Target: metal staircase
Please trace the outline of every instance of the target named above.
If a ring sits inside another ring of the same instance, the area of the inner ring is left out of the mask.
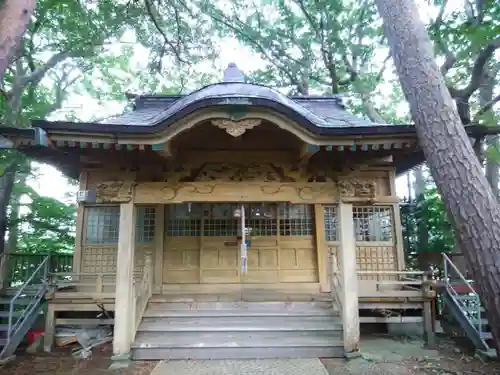
[[[467,336],[478,350],[495,354],[497,352],[488,344],[492,338],[484,308],[481,304],[479,296],[473,286],[473,282],[465,278],[456,266],[446,254],[443,254],[444,280],[443,301],[448,310],[458,323]]]
[[[49,257],[47,256],[39,265],[27,281],[23,284],[16,286],[10,286],[1,291],[0,296],[0,360],[12,356],[19,345],[40,314],[42,309],[45,295],[48,289],[48,279]]]

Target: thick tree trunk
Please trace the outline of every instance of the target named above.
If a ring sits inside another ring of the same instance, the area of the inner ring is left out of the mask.
[[[0,10],[0,79],[2,78],[13,57],[22,38],[30,23],[35,8],[36,2],[35,0],[4,0],[2,8]]]
[[[484,175],[480,164],[474,153],[449,92],[433,56],[433,47],[423,24],[419,18],[419,11],[414,0],[376,0],[377,6],[384,22],[385,31],[404,93],[409,103],[419,139],[433,177],[451,217],[466,260],[470,267],[480,293],[482,301],[488,309],[488,315],[496,346],[500,347],[500,207]]]

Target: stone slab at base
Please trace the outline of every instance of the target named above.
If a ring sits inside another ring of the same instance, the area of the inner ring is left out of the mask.
[[[129,359],[123,360],[114,360],[112,356],[113,363],[109,366],[108,370],[118,370],[128,368],[132,363],[133,362]]]
[[[356,351],[352,352],[346,352],[345,351],[344,356],[346,360],[351,360],[356,359],[362,357],[362,355],[360,351]]]
[[[387,326],[388,334],[391,335],[397,336],[418,337],[423,337],[424,331],[423,324],[420,322],[416,322],[414,323],[388,323]]]
[[[120,362],[123,361],[130,361],[131,357],[131,354],[129,353],[122,355],[113,355],[111,358],[112,361]]]

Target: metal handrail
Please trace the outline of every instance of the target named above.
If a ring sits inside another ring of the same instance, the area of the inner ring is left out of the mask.
[[[9,314],[8,323],[7,340],[7,344],[9,343],[13,335],[18,329],[25,317],[30,315],[43,295],[48,284],[47,280],[50,255],[43,260],[28,279],[17,292],[12,298],[9,304]],[[38,291],[34,296],[34,298],[29,305],[27,305],[21,315],[13,325],[13,320],[14,308],[16,300],[21,296],[26,288],[29,284],[43,267],[43,275],[42,279],[43,281]]]
[[[457,304],[459,304],[464,313],[465,317],[478,333],[480,337],[483,342],[482,335],[481,310],[481,302],[478,294],[475,290],[470,281],[466,279],[460,271],[447,255],[443,252],[443,259],[444,277],[445,287],[447,291]],[[472,299],[475,303],[477,317],[474,321],[470,316],[470,310],[463,301],[458,298],[459,296],[455,289],[453,287],[450,281],[451,279],[449,275],[449,267],[451,267],[456,274],[463,283],[467,286],[469,290],[468,294],[473,294],[473,299]]]

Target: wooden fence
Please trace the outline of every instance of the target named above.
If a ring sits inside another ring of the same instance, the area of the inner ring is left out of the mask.
[[[12,253],[9,255],[8,276],[8,285],[11,286],[21,284],[27,280],[48,254],[32,253]],[[50,273],[59,272],[72,272],[73,254],[51,254],[49,270]]]

